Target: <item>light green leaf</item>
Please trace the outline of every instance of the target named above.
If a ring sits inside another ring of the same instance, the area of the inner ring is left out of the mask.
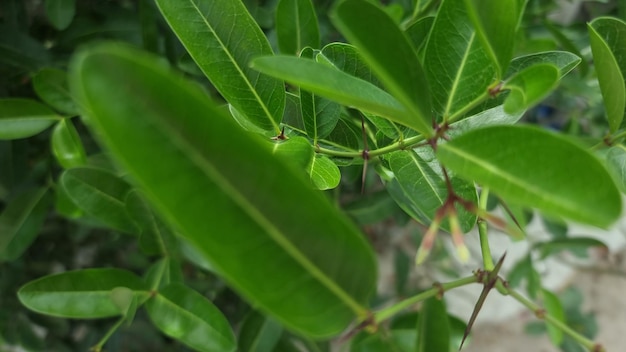
[[[542,289],[543,302],[547,313],[562,323],[566,324],[565,318],[566,319],[564,310],[562,305],[559,299],[555,294],[551,292],[546,289]],[[546,323],[547,325],[548,335],[551,341],[555,346],[559,346],[563,342],[564,334],[562,329],[547,322]]]
[[[580,57],[569,52],[563,51],[548,51],[544,52],[536,53],[514,58],[509,67],[505,76],[509,77],[529,67],[542,63],[555,65],[559,70],[559,76],[562,77],[574,69],[582,61]]]
[[[51,201],[47,186],[42,188],[29,190],[19,194],[8,203],[0,215],[0,261],[6,260],[11,261],[19,258],[34,240],[37,236],[48,212]]]
[[[47,16],[52,25],[58,30],[63,30],[67,28],[71,23],[74,17],[76,9],[76,0],[45,0],[45,8]]]
[[[114,175],[108,172],[102,170],[89,168],[74,168],[66,170],[61,176],[60,179],[61,186],[64,188],[72,202],[87,214],[101,221],[105,224],[123,232],[134,233],[136,228],[126,212],[125,203],[126,196],[131,189],[130,185]]]
[[[73,99],[70,94],[67,79],[67,75],[64,71],[52,68],[44,68],[35,74],[32,79],[34,89],[37,95],[46,103],[55,109],[63,113],[71,115],[78,115],[78,110]]]
[[[501,78],[506,69],[513,55],[513,51],[515,42],[515,36],[524,8],[525,0],[465,0],[468,13],[474,25],[477,34],[484,46],[485,50],[498,68],[498,74],[497,78]]]
[[[53,131],[51,141],[52,147],[52,151],[58,162],[65,168],[69,168],[83,166],[86,162],[86,154],[78,133],[70,119],[63,119],[56,124]]]
[[[433,297],[424,301],[418,317],[417,328],[417,352],[450,351],[450,325],[444,301]]]
[[[266,38],[241,1],[223,0],[156,0],[157,5],[165,18],[194,60],[224,98],[253,124],[262,129],[278,134],[280,130],[279,125],[282,118],[285,101],[285,92],[283,82],[261,74],[249,67],[250,61],[257,56],[272,55],[272,50]]]
[[[489,188],[510,203],[536,208],[550,215],[562,216],[577,221],[601,227],[607,227],[618,218],[621,212],[621,201],[619,193],[611,177],[601,163],[587,151],[566,137],[558,135],[531,126],[494,126],[480,129],[466,133],[438,147],[437,158],[447,167],[456,172],[460,176]]]
[[[314,151],[310,142],[304,137],[297,136],[281,141],[277,141],[271,144],[272,148],[272,153],[277,157],[286,161],[286,163],[294,165],[297,169],[306,170],[311,161],[314,157]]]
[[[609,171],[610,170],[622,192],[626,192],[626,146],[622,145],[618,145],[609,149],[609,150],[606,156],[606,160]]]
[[[372,84],[329,66],[309,59],[283,56],[257,58],[253,63],[253,67],[262,72],[284,80],[316,94],[335,101],[341,104],[352,107],[381,116],[400,123],[409,124],[409,114],[396,99],[381,89]]]
[[[47,128],[52,124],[62,118],[46,106],[34,100],[14,98],[9,99],[0,99],[0,140],[5,139],[17,139],[29,137],[38,134]]]
[[[275,25],[279,48],[282,54],[296,55],[305,47],[320,48],[320,36],[316,13],[311,0],[280,0],[276,8],[276,23]]]
[[[108,268],[104,269],[85,269],[46,276],[30,282],[20,288],[17,294],[20,302],[29,309],[39,313],[68,318],[85,319],[102,318],[121,315],[120,309],[111,298],[111,291],[119,287],[125,287],[133,291],[137,300],[141,302],[149,297],[148,289],[141,279],[129,271],[118,269]]]
[[[153,212],[149,205],[144,199],[143,195],[137,190],[131,190],[127,195],[125,201],[126,210],[129,216],[135,223],[140,230],[139,247],[146,255],[154,255],[171,256],[176,252],[178,245],[177,241],[173,234],[166,224],[158,217]]]
[[[239,332],[238,347],[240,351],[261,352],[272,352],[283,334],[283,330],[280,324],[265,316],[253,310],[244,320]]]
[[[498,70],[494,65],[490,57],[485,51],[468,15],[465,2],[457,0],[443,0],[434,23],[425,49],[424,66],[428,80],[430,84],[433,108],[436,114],[444,118],[464,110],[478,99],[483,99],[488,88],[496,79]]]
[[[317,154],[311,161],[308,167],[308,171],[311,180],[316,189],[323,190],[332,189],[338,186],[341,179],[341,174],[338,167],[334,162],[324,155]]]
[[[626,73],[626,23],[616,18],[600,17],[588,24],[591,48],[593,54],[594,64],[597,74],[603,98],[605,108],[611,132],[617,131],[622,125],[626,104],[626,87],[625,83]]]
[[[428,136],[433,135],[430,99],[427,79],[416,54],[408,39],[391,18],[375,4],[358,0],[348,0],[339,3],[331,17],[335,25],[347,39],[357,47],[363,58],[390,93],[401,102],[409,114],[403,118],[400,122]]]
[[[538,103],[548,95],[557,85],[560,78],[558,68],[552,64],[535,64],[519,72],[505,82],[502,89],[509,89],[510,91],[504,102],[504,111],[511,114],[519,113]]]
[[[317,54],[316,59],[318,62],[330,64],[342,71],[346,73],[371,83],[378,87],[382,87],[381,83],[374,75],[371,68],[367,64],[354,46],[344,43],[331,43],[323,47],[320,53]]]
[[[126,316],[130,314],[135,315],[131,311],[134,305],[136,310],[135,296],[134,291],[126,287],[117,287],[112,289],[110,293],[111,300],[112,300],[114,305],[118,308],[121,315]]]
[[[321,338],[338,334],[357,316],[365,316],[367,303],[376,281],[376,263],[372,251],[357,229],[319,192],[313,190],[304,175],[273,156],[266,142],[237,128],[235,122],[215,107],[197,85],[186,82],[158,63],[157,59],[132,49],[109,44],[83,52],[72,62],[71,86],[86,108],[93,128],[118,162],[144,191],[155,208],[182,236],[198,249],[233,288],[253,305],[299,333]],[[103,64],[114,69],[102,71]]]
[[[510,114],[504,111],[503,105],[500,105],[493,108],[486,110],[457,122],[453,123],[448,133],[448,137],[455,137],[470,131],[484,127],[498,125],[512,125],[519,121],[523,115],[524,111],[521,111],[514,114]]]
[[[236,350],[235,337],[228,322],[221,312],[205,297],[193,290],[181,284],[172,284],[160,290],[158,294],[146,302],[146,308],[152,322],[166,335],[177,340],[198,351],[207,352],[227,352]]]

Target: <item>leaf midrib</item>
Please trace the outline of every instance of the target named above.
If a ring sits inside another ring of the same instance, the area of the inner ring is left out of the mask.
[[[458,90],[459,83],[463,74],[466,63],[471,51],[471,49],[475,39],[476,33],[477,32],[473,31],[470,38],[467,43],[466,49],[454,79],[453,82],[446,104],[443,117],[445,119],[450,115],[453,103]]]

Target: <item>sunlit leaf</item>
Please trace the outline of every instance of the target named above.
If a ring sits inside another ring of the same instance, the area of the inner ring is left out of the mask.
[[[67,168],[82,166],[86,163],[86,154],[78,133],[70,119],[63,119],[57,123],[53,130],[51,141],[52,147],[52,151],[60,165]]]
[[[341,178],[341,174],[336,164],[326,156],[322,155],[316,155],[311,161],[308,167],[308,171],[312,182],[315,187],[320,190],[332,189],[338,186]]]
[[[505,76],[509,77],[533,65],[542,63],[555,65],[559,70],[559,76],[562,77],[574,69],[583,60],[579,57],[569,52],[561,51],[549,51],[545,52],[536,53],[518,57],[513,59]]]
[[[504,102],[504,111],[513,114],[521,112],[538,103],[548,95],[556,86],[560,77],[558,68],[551,64],[535,64],[519,72],[505,82],[502,88],[510,90]]]

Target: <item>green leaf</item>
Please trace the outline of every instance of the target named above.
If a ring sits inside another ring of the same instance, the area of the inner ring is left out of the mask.
[[[395,212],[399,210],[386,190],[382,190],[375,193],[365,195],[343,206],[343,209],[360,225],[369,225],[381,222],[392,215]]]
[[[424,66],[431,91],[433,110],[440,116],[444,118],[462,111],[471,106],[478,100],[483,100],[488,88],[495,80],[498,70],[489,56],[485,51],[472,24],[463,1],[453,0],[443,0],[434,23],[425,49]]]
[[[152,322],[166,335],[177,340],[198,351],[207,352],[236,351],[235,337],[228,322],[221,312],[208,299],[197,292],[181,284],[172,284],[160,290],[158,294],[146,302],[146,308]]]
[[[52,124],[62,118],[46,106],[34,100],[26,99],[13,98],[11,99],[0,99],[0,140],[7,139],[17,139],[29,137],[38,134],[47,128]]]
[[[311,180],[315,188],[322,190],[332,189],[338,186],[341,179],[341,174],[339,169],[334,162],[324,155],[316,154],[308,166],[308,172]]]
[[[20,257],[25,250],[27,249],[37,236],[48,212],[51,201],[47,186],[42,188],[29,190],[19,194],[9,202],[0,215],[0,260],[5,260],[12,261]]]
[[[129,216],[135,223],[140,230],[139,247],[146,255],[159,255],[171,257],[176,251],[177,247],[177,241],[174,235],[165,223],[158,217],[153,212],[149,205],[144,199],[143,195],[138,190],[131,190],[127,195],[125,202],[126,210]]]
[[[291,164],[297,168],[302,170],[306,169],[314,157],[314,150],[310,142],[304,137],[297,136],[281,141],[277,141],[271,144],[272,148],[272,152],[275,156],[284,160],[289,164]]]
[[[554,294],[546,289],[542,289],[543,301],[546,311],[546,313],[550,315],[562,323],[566,325],[565,318],[565,313],[562,305],[558,297]],[[546,322],[547,326],[548,335],[551,341],[555,346],[559,346],[563,341],[564,335],[563,330],[556,326],[555,326],[548,322]]]
[[[409,38],[416,52],[422,57],[421,53],[422,54],[432,27],[435,20],[435,16],[427,16],[420,19],[412,24],[406,28],[405,32]]]
[[[47,16],[51,24],[58,30],[63,30],[67,28],[71,23],[74,17],[76,9],[76,0],[45,0],[45,8]]]
[[[224,98],[252,123],[261,129],[278,133],[285,103],[285,92],[283,82],[261,74],[249,67],[250,60],[257,56],[272,55],[272,50],[266,38],[241,1],[223,0],[156,0],[157,5],[168,23],[194,60]]]
[[[320,48],[320,36],[316,14],[311,0],[280,0],[276,8],[276,22],[275,26],[279,49],[284,54],[296,55],[305,47]]]
[[[505,76],[509,77],[527,68],[540,63],[552,64],[559,68],[559,77],[562,77],[574,69],[583,60],[579,57],[569,52],[563,51],[548,51],[544,52],[536,53],[514,58],[509,67]]]
[[[436,298],[429,298],[423,302],[422,308],[418,317],[417,328],[418,332],[416,352],[450,351],[450,325],[444,302]]]
[[[140,278],[128,271],[119,269],[105,268],[103,269],[85,269],[46,276],[30,282],[20,288],[17,294],[21,303],[29,309],[39,313],[67,318],[86,319],[111,317],[121,315],[121,311],[111,298],[111,291],[119,287],[125,287],[133,290],[136,298],[140,301],[147,299],[149,295],[148,289]]]
[[[541,288],[541,278],[539,274],[534,268],[531,254],[529,254],[519,261],[508,274],[507,279],[512,288],[519,287],[523,279],[527,280],[526,290],[531,298],[536,299],[538,292]]]
[[[619,193],[611,177],[599,161],[582,147],[563,136],[557,135],[531,126],[494,126],[469,132],[438,147],[437,158],[447,167],[454,171],[460,176],[489,188],[510,203],[536,208],[550,215],[562,216],[577,221],[601,227],[607,227],[618,218],[621,211],[621,201]]]
[[[323,63],[328,63],[342,71],[356,77],[371,83],[378,87],[382,87],[379,81],[374,75],[371,68],[367,64],[354,46],[344,43],[330,43],[323,48],[316,56],[316,61]]]
[[[253,61],[252,67],[262,72],[284,80],[316,94],[335,101],[341,104],[349,106],[384,117],[403,124],[410,124],[409,114],[396,99],[381,89],[372,84],[343,72],[326,64],[316,62],[310,59],[282,56],[259,58]]]
[[[513,55],[516,31],[520,21],[525,5],[525,0],[465,0],[468,13],[474,25],[477,34],[483,44],[486,51],[498,68],[496,78],[501,78],[507,67]]]
[[[457,122],[453,123],[448,133],[448,137],[455,137],[461,135],[470,131],[489,126],[500,125],[512,125],[519,121],[523,115],[523,110],[514,114],[510,114],[504,111],[503,105],[500,105],[493,108],[486,110]]]
[[[502,88],[511,90],[504,102],[504,111],[513,114],[521,112],[538,103],[548,95],[557,85],[560,78],[559,73],[559,68],[552,64],[535,64],[519,72],[505,82]]]
[[[283,334],[283,330],[280,324],[265,316],[253,310],[244,320],[239,331],[238,347],[240,351],[261,352],[272,352]]]
[[[70,94],[67,79],[67,75],[65,71],[52,68],[44,68],[35,74],[32,79],[34,89],[37,95],[46,103],[58,111],[70,115],[78,115],[78,110],[73,99]]]
[[[366,304],[376,282],[376,263],[371,249],[357,229],[319,192],[313,190],[304,175],[273,156],[266,142],[237,128],[235,123],[212,104],[200,88],[183,80],[164,67],[153,57],[129,48],[108,44],[81,53],[72,63],[71,85],[88,112],[92,126],[115,158],[129,173],[161,215],[187,240],[199,250],[234,289],[262,311],[270,314],[290,329],[315,337],[328,337],[341,332],[356,316],[366,315]],[[113,69],[102,70],[103,64]]]
[[[398,199],[394,198],[401,208],[411,210],[407,213],[413,217],[417,215],[416,220],[425,225],[429,225],[435,217],[435,213],[444,203],[448,194],[445,178],[431,148],[427,147],[417,149],[393,152],[388,157],[389,166],[404,194],[404,198]],[[473,185],[450,174],[451,181],[456,193],[464,199],[477,204],[477,194]],[[460,206],[456,206],[459,220],[463,232],[468,232],[476,224],[476,215],[468,212]]]
[[[87,162],[85,151],[77,131],[70,119],[63,119],[57,123],[53,130],[51,141],[52,147],[52,151],[58,162],[65,168],[69,168],[82,166]]]
[[[73,203],[86,213],[117,230],[130,233],[134,233],[136,229],[133,223],[130,219],[126,211],[125,200],[126,196],[131,189],[130,185],[114,175],[108,172],[102,170],[89,168],[75,168],[64,171],[60,178],[60,183]]]
[[[407,37],[387,14],[374,4],[360,0],[347,0],[339,3],[331,17],[335,25],[347,39],[357,47],[363,58],[390,93],[402,103],[408,113],[400,122],[428,136],[433,135],[430,99],[427,79],[416,54]]]
[[[608,168],[611,173],[614,177],[618,186],[622,192],[626,192],[626,146],[622,145],[618,145],[610,148],[606,156],[606,160]]]
[[[625,82],[626,74],[626,23],[616,18],[600,17],[588,24],[591,47],[598,79],[611,132],[615,132],[622,126],[626,105],[626,86]]]
[[[576,237],[574,238],[562,238],[544,242],[537,243],[534,247],[540,251],[540,255],[542,259],[554,254],[565,250],[573,252],[576,254],[581,253],[584,258],[589,248],[598,247],[606,248],[605,244],[597,239],[584,237]]]

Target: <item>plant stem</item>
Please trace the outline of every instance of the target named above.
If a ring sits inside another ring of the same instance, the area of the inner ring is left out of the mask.
[[[415,145],[424,140],[424,136],[419,135],[404,139],[384,147],[378,149],[370,150],[368,154],[370,157],[374,157],[378,156],[395,151],[404,149]],[[331,149],[320,147],[316,147],[316,152],[327,155],[331,156],[349,158],[361,158],[363,155],[362,151],[339,151]]]
[[[123,315],[107,332],[97,344],[90,349],[91,351],[96,352],[100,352],[108,340],[119,328],[124,322],[127,318]]]
[[[404,310],[415,304],[451,289],[478,282],[478,278],[474,275],[470,276],[446,283],[436,285],[432,288],[422,292],[419,294],[399,302],[389,307],[383,309],[375,313],[374,316],[376,324],[386,320],[403,310]]]
[[[450,124],[456,121],[462,117],[470,111],[485,101],[490,97],[489,91],[485,89],[485,92],[476,98],[462,109],[447,117],[447,119],[444,115],[444,121]]]
[[[480,243],[484,268],[486,271],[490,271],[494,269],[494,264],[492,255],[490,250],[488,238],[488,234],[487,223],[485,219],[479,218],[478,221],[478,227]],[[489,192],[489,188],[483,188],[480,193],[479,201],[478,205],[480,209],[486,211]]]

